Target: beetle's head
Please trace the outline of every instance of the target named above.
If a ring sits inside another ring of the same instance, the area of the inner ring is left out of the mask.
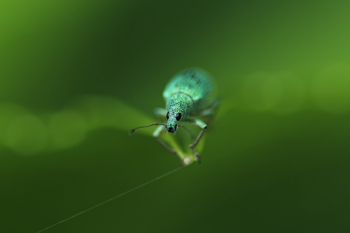
[[[180,112],[170,111],[172,112],[167,112],[166,118],[167,116],[168,121],[166,125],[166,129],[168,132],[175,133],[177,129],[177,122],[180,121],[182,114]]]

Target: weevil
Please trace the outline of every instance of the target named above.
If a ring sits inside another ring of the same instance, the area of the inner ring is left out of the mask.
[[[191,144],[189,146],[197,162],[200,163],[201,161],[200,155],[196,152],[195,148],[201,139],[207,128],[207,124],[195,117],[199,117],[212,116],[214,113],[214,109],[219,102],[217,98],[213,102],[209,102],[213,89],[213,82],[209,74],[203,70],[198,68],[190,68],[192,69],[187,69],[180,72],[173,77],[166,86],[163,92],[163,97],[166,103],[166,108],[155,108],[155,115],[159,116],[166,117],[167,121],[166,123],[156,123],[146,126],[137,127],[129,132],[132,133],[138,129],[158,125],[152,136],[167,150],[173,154],[177,155],[181,159],[177,151],[171,148],[159,138],[160,134],[166,131],[174,134],[180,126],[188,130],[183,126],[178,124],[179,121],[185,122],[189,122],[200,128],[201,130],[195,141]]]

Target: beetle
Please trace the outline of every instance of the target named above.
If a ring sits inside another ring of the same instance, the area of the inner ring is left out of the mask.
[[[165,116],[167,120],[167,124],[156,123],[146,126],[137,127],[130,132],[131,135],[137,129],[158,125],[157,129],[154,131],[153,136],[163,147],[173,154],[177,155],[181,159],[176,150],[172,149],[164,142],[159,138],[160,134],[165,131],[172,133],[175,133],[180,126],[188,130],[183,126],[178,124],[179,121],[185,122],[189,122],[200,128],[201,130],[195,141],[191,144],[189,146],[197,162],[200,163],[201,161],[200,155],[195,150],[195,148],[201,139],[207,128],[207,124],[194,117],[199,117],[210,116],[214,114],[214,109],[219,102],[216,98],[211,104],[209,101],[214,88],[213,87],[213,82],[209,74],[203,70],[198,68],[189,68],[191,69],[186,69],[180,72],[173,77],[166,86],[163,92],[163,97],[166,103],[166,108],[155,108],[155,115],[160,116]]]

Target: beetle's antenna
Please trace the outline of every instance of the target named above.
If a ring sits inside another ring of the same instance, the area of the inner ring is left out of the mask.
[[[195,138],[194,134],[184,126],[182,125],[177,125],[182,128],[190,134],[191,138],[191,139]]]
[[[165,124],[161,123],[156,123],[146,126],[142,126],[132,129],[129,134],[131,135],[132,134],[137,130],[141,128],[145,128],[150,127],[156,125],[162,125],[167,126]]]

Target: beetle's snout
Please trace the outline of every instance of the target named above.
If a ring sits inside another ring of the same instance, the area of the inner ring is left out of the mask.
[[[173,126],[175,127],[169,126],[171,127],[167,127],[167,131],[172,133],[176,133],[175,132],[177,128],[177,125]]]

